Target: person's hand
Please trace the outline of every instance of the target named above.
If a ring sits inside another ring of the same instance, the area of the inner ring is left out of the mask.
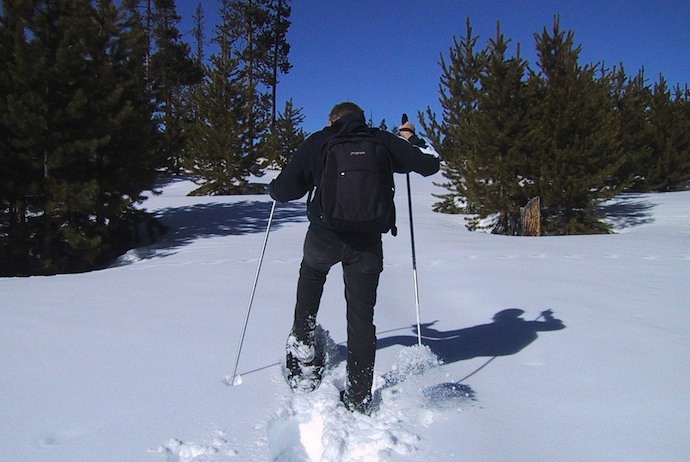
[[[403,138],[408,139],[415,134],[415,128],[413,124],[411,122],[407,121],[402,125],[398,128],[399,133]]]

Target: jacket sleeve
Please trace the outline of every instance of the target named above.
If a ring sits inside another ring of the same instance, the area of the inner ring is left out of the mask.
[[[422,152],[418,147],[403,139],[397,136],[387,132],[380,132],[386,139],[386,144],[391,154],[393,165],[393,170],[397,173],[404,173],[415,172],[425,176],[429,176],[439,171],[440,165],[439,158],[433,155]],[[410,140],[414,141],[415,136]]]
[[[278,176],[269,184],[268,191],[271,197],[275,200],[282,203],[301,198],[313,187],[314,182],[310,165],[310,150],[314,140],[308,138],[297,150],[290,161],[286,165]]]

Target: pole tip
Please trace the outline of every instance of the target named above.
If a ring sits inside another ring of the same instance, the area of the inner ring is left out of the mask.
[[[232,376],[228,375],[224,377],[224,383],[228,386],[237,386],[242,384],[242,377],[239,373],[238,375],[234,376],[234,379]]]

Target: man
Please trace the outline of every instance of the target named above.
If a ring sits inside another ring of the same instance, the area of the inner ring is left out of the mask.
[[[327,275],[332,266],[340,262],[343,268],[347,314],[347,385],[340,398],[349,410],[368,414],[370,410],[376,345],[376,335],[373,316],[379,277],[383,269],[381,231],[345,233],[335,231],[308,212],[310,223],[304,243],[303,256],[299,274],[293,326],[287,344],[286,363],[290,385],[297,391],[308,392],[319,386],[323,364],[323,352],[318,351],[315,336],[316,318]],[[329,116],[329,126],[310,136],[299,148],[280,174],[268,187],[272,198],[282,203],[301,198],[315,187],[320,180],[323,166],[322,148],[333,135],[340,134],[360,133],[370,130],[389,155],[393,171],[401,173],[416,172],[426,177],[439,171],[439,158],[422,152],[415,144],[425,146],[425,142],[415,135],[413,125],[408,122],[400,128],[400,134],[404,139],[385,131],[368,129],[363,110],[354,103],[346,102],[335,105]]]

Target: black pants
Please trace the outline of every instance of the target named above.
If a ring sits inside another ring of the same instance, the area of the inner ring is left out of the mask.
[[[348,394],[353,400],[362,402],[370,398],[371,394],[376,346],[376,332],[373,319],[379,276],[383,269],[382,243],[380,234],[366,236],[355,239],[328,232],[315,232],[310,229],[307,233],[304,244],[304,254],[300,269],[297,291],[297,299],[294,317],[293,332],[301,340],[308,341],[315,326],[315,322],[326,278],[330,268],[338,262],[342,262],[347,310],[347,348]]]

